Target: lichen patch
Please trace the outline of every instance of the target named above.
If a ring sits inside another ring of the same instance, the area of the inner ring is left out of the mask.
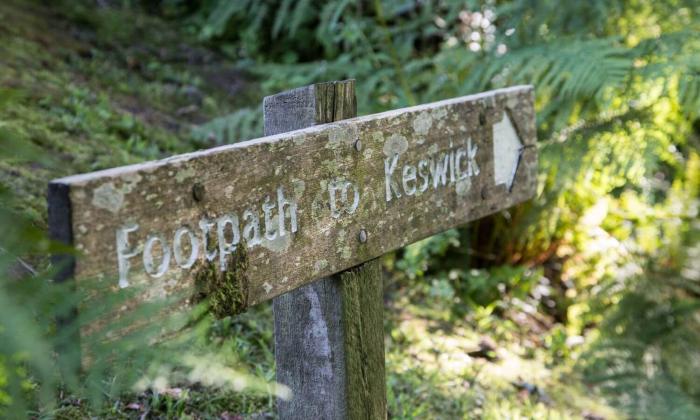
[[[427,135],[433,123],[433,117],[427,112],[421,112],[413,121],[413,126],[414,130],[418,135],[423,136]]]
[[[342,259],[349,260],[352,256],[352,251],[346,240],[347,232],[343,229],[338,232],[335,243],[336,247],[336,251]]]
[[[266,282],[263,283],[263,289],[264,289],[266,294],[268,294],[272,291],[273,287],[270,283],[266,281]]]
[[[133,173],[127,173],[121,177],[123,184],[121,189],[124,194],[127,194],[134,190],[137,185],[139,184],[142,179],[142,177],[139,173],[135,172]]]
[[[300,199],[305,191],[306,187],[304,181],[300,179],[293,179],[292,182],[294,193],[295,198]]]
[[[313,273],[316,274],[320,272],[326,268],[329,264],[327,260],[323,259],[322,259],[315,262],[313,268]]]
[[[291,245],[292,241],[292,234],[288,233],[283,236],[278,235],[272,240],[265,238],[260,245],[267,249],[276,253],[282,253],[288,250]],[[278,226],[278,222],[279,218],[277,214],[271,218],[271,226]]]
[[[327,148],[336,148],[345,144],[353,142],[357,137],[357,128],[353,126],[343,125],[335,125],[329,130],[328,137],[328,142],[326,145]]]
[[[231,199],[233,196],[234,188],[232,185],[228,185],[224,190],[224,194],[227,199]]]
[[[466,177],[466,178],[458,180],[456,183],[456,187],[455,187],[457,195],[461,197],[462,197],[466,196],[469,192],[471,188],[471,177]]]
[[[445,118],[447,115],[448,110],[444,107],[440,107],[432,110],[431,113],[432,117],[435,119],[441,120]]]
[[[92,204],[96,207],[104,209],[116,214],[122,207],[124,203],[124,194],[121,189],[116,188],[113,182],[108,182],[101,185],[93,191],[93,195]]]
[[[515,96],[511,96],[510,98],[509,96],[506,102],[506,106],[511,109],[515,109],[518,108],[519,101],[517,97]]]
[[[188,168],[178,170],[176,174],[175,175],[175,179],[177,183],[181,183],[188,179],[193,178],[196,174],[194,169],[190,167]]]
[[[399,134],[392,134],[386,141],[384,144],[383,151],[386,157],[392,157],[397,154],[401,154],[405,153],[408,149],[408,143],[407,138]]]

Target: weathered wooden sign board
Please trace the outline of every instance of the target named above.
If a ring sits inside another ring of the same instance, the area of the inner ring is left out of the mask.
[[[80,254],[70,269],[79,287],[89,282],[111,286],[115,291],[137,284],[146,286],[145,299],[187,290],[193,287],[192,272],[198,261],[211,261],[219,271],[227,270],[233,254],[245,243],[248,261],[246,304],[257,304],[317,279],[354,266],[428,236],[512,206],[534,195],[537,160],[533,89],[529,86],[520,86],[331,123],[156,161],[53,180],[49,187],[50,224],[54,238],[73,244]]]

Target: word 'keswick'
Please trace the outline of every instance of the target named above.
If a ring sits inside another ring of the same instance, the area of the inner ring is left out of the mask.
[[[472,138],[468,138],[467,144],[456,148],[452,147],[447,151],[436,155],[421,159],[416,162],[403,163],[402,170],[398,170],[400,158],[400,153],[394,153],[392,157],[387,157],[384,162],[385,178],[385,193],[387,203],[394,198],[399,198],[403,195],[410,196],[423,193],[431,187],[435,189],[478,175],[480,171],[476,161],[477,146],[472,144]]]

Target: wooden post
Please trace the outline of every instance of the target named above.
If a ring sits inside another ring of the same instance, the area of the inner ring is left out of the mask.
[[[278,411],[281,419],[386,419],[386,400],[382,312],[383,308],[381,267],[378,260],[372,260],[357,267],[317,281],[275,298],[273,302],[277,381],[290,387],[293,395],[290,401],[278,400]],[[354,80],[315,84],[264,98],[265,135],[271,135],[354,117],[357,113]],[[357,232],[357,240],[361,242],[379,240],[369,232]]]

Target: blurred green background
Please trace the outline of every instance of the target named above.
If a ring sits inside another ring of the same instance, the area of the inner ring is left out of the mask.
[[[147,346],[152,328],[115,342],[96,335],[95,368],[78,377],[53,349],[75,350],[69,331],[57,327],[54,319],[70,316],[70,306],[80,299],[68,286],[53,285],[48,254],[61,248],[47,240],[46,184],[56,177],[158,158],[261,136],[263,96],[320,81],[356,78],[359,114],[367,114],[518,84],[533,84],[536,90],[540,168],[537,198],[503,213],[422,241],[385,257],[385,330],[390,418],[700,418],[700,136],[700,1],[600,0],[565,2],[550,0],[457,1],[445,0],[238,0],[78,0],[74,1],[3,0],[0,7],[0,418],[273,418],[275,398],[285,392],[274,384],[271,310],[265,304],[233,319],[216,320],[201,306],[186,319],[172,320],[173,339],[159,346]],[[134,314],[134,318],[156,315],[158,306]],[[120,296],[100,307],[120,304]],[[80,314],[81,322],[100,315]]]

